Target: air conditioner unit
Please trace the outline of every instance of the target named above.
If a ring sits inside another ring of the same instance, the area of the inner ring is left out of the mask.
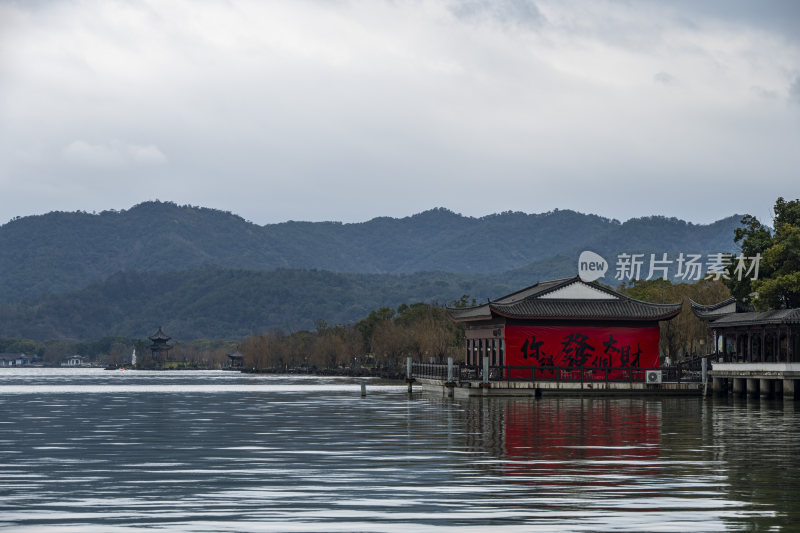
[[[651,370],[646,372],[646,383],[651,384],[660,384],[662,381],[662,372],[659,370]]]

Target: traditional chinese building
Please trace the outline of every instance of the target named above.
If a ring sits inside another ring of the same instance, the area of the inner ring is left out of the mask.
[[[228,366],[229,369],[242,369],[244,366],[244,355],[237,349],[236,351],[227,355],[228,359],[229,359]]]
[[[756,312],[751,308],[746,308],[736,303],[736,299],[732,298],[714,305],[704,306],[690,301],[694,314],[706,322],[714,336],[715,355],[718,362],[750,362],[800,362],[800,309],[785,309]]]
[[[766,395],[782,392],[784,396],[794,397],[796,393],[795,383],[800,377],[800,309],[782,309],[759,312],[743,307],[732,298],[717,304],[707,306],[690,302],[694,314],[706,322],[714,337],[712,354],[713,366],[711,373],[714,380],[713,385],[715,391],[724,392],[731,383],[733,392]]]
[[[163,332],[161,326],[159,326],[158,331],[152,336],[148,338],[151,340],[150,348],[153,360],[158,360],[161,354],[163,354],[163,361],[167,358],[169,351],[172,347],[168,342],[171,338]]]
[[[585,282],[575,277],[539,283],[476,307],[448,309],[452,319],[466,325],[466,342],[465,361],[467,365],[480,365],[483,357],[489,357],[490,366],[599,367],[659,368],[660,321],[670,320],[679,314],[682,304],[654,304],[633,299],[601,286]]]

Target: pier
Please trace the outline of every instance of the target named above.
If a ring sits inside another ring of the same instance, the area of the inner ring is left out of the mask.
[[[446,364],[409,363],[407,381],[412,380],[416,386],[429,393],[454,398],[505,396],[539,396],[560,394],[573,395],[699,395],[703,393],[704,387],[701,371],[693,371],[680,366],[661,368],[580,367],[552,366],[490,366],[486,357],[482,367],[454,363],[451,357]]]
[[[800,363],[715,363],[709,373],[712,377],[712,391],[716,394],[723,394],[732,393],[737,395],[760,396],[764,397],[781,396],[792,400],[797,398],[797,383],[800,378]]]
[[[777,396],[792,400],[797,398],[797,382],[800,376],[800,309],[783,309],[758,312],[742,308],[732,299],[710,306],[705,306],[690,302],[696,316],[707,323],[714,337],[714,352],[711,356],[712,364],[709,374],[712,379],[712,391],[716,394],[728,394],[768,397]]]

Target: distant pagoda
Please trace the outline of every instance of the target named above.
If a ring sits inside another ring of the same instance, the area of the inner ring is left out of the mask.
[[[163,360],[167,359],[169,351],[173,346],[167,342],[172,339],[163,332],[160,325],[157,332],[149,338],[152,342],[150,346],[151,353],[154,361],[159,360],[159,354],[164,352]]]

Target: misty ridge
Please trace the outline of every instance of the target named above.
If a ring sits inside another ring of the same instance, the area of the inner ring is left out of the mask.
[[[312,327],[317,318],[338,324],[359,320],[373,309],[422,301],[444,304],[466,294],[481,302],[542,280],[575,275],[578,254],[588,248],[612,262],[617,253],[711,253],[736,251],[732,236],[742,217],[734,215],[705,226],[660,216],[632,219],[624,222],[562,209],[540,214],[506,212],[478,218],[466,217],[440,207],[403,218],[380,217],[361,223],[315,222],[287,222],[259,226],[229,212],[153,200],[125,210],[98,213],[58,212],[14,219],[0,228],[0,336],[43,338],[95,338],[107,335],[142,336],[161,323],[177,338],[232,338],[277,328],[292,331]]]

